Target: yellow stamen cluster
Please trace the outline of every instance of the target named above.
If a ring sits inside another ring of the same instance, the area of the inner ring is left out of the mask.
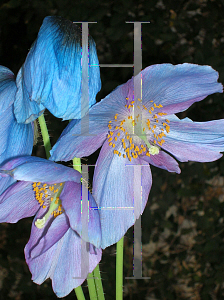
[[[171,122],[167,118],[161,122],[159,118],[168,114],[161,112],[157,111],[163,107],[161,104],[158,105],[151,100],[152,105],[148,111],[146,106],[141,104],[141,99],[137,99],[140,103],[136,106],[139,110],[141,107],[142,114],[141,116],[145,116],[147,112],[150,114],[147,121],[142,120],[139,113],[137,116],[133,117],[134,113],[134,100],[130,102],[128,97],[125,99],[129,102],[125,106],[129,111],[129,115],[121,119],[118,113],[114,115],[114,120],[109,121],[108,126],[109,130],[110,130],[107,137],[109,145],[114,148],[116,147],[116,142],[121,140],[118,137],[122,137],[121,141],[122,145],[123,151],[121,152],[116,149],[112,152],[120,157],[128,158],[130,162],[132,158],[136,158],[140,155],[146,155],[148,156],[158,154],[160,148],[156,145],[162,146],[165,141],[162,137],[166,137],[165,131],[167,133],[171,132],[170,131],[170,126],[167,124]],[[138,130],[140,128],[140,133],[136,134],[136,132],[134,129],[135,125]],[[152,134],[150,139],[148,142],[149,130]],[[138,143],[141,139],[142,143]],[[132,139],[131,134],[134,134]],[[135,145],[137,140],[138,145]],[[129,109],[133,108],[133,110]],[[134,144],[133,138],[135,142]]]
[[[42,208],[44,208],[44,209],[50,206],[50,204],[54,199],[54,193],[57,193],[58,191],[58,186],[62,186],[62,183],[58,184],[55,184],[50,186],[45,183],[46,184],[42,184],[41,182],[34,182],[32,186],[35,194],[35,197]],[[55,217],[59,215],[63,212],[63,209],[61,204],[59,204],[56,210],[54,210],[51,214]],[[56,197],[55,204],[58,204],[60,199],[58,198],[60,197]]]

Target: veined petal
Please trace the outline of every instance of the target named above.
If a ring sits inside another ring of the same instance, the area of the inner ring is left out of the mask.
[[[20,122],[30,122],[32,116],[38,115],[41,105],[45,107],[54,115],[65,120],[70,119],[80,118],[83,111],[87,111],[96,101],[95,97],[101,87],[99,64],[97,56],[95,44],[91,36],[88,35],[89,45],[84,42],[83,49],[81,44],[82,38],[82,34],[80,28],[74,23],[59,17],[51,16],[45,18],[38,34],[37,39],[33,45],[27,57],[22,70],[22,80],[18,78],[17,82],[18,90],[16,97],[15,108],[16,119]],[[34,115],[31,110],[26,110],[23,115],[19,115],[19,107],[22,93],[25,101],[30,107],[30,102],[36,102],[37,105],[31,106],[36,110]],[[86,82],[87,89],[82,91],[82,68],[85,64],[88,69],[88,75],[89,81]],[[88,97],[81,102],[82,93]]]
[[[163,64],[153,65],[148,67],[138,74],[136,78],[137,82],[139,82],[139,88],[142,88],[142,99],[142,103],[147,107],[151,106],[150,101],[153,100],[158,105],[160,104],[164,107],[159,111],[169,114],[184,111],[195,102],[202,100],[209,95],[217,92],[221,93],[223,90],[222,84],[217,82],[218,76],[218,72],[217,72],[209,66],[201,66],[193,64],[184,63],[179,65]],[[142,87],[141,86],[141,76],[142,78]]]
[[[71,290],[82,284],[85,279],[86,279],[88,272],[92,272],[99,262],[101,258],[101,250],[96,248],[94,254],[87,252],[87,254],[82,251],[86,249],[86,243],[82,241],[78,235],[70,228],[60,240],[40,256],[33,258],[30,257],[29,250],[29,241],[25,248],[25,253],[26,261],[32,274],[32,279],[35,283],[40,284],[44,282],[47,278],[51,278],[54,291],[58,297],[63,297],[69,294]]]
[[[36,182],[55,183],[59,183],[67,181],[71,181],[80,182],[81,174],[77,171],[73,169],[38,157],[24,156],[9,161],[5,164],[1,166],[0,171],[2,175],[6,174],[11,176],[16,180]]]
[[[101,230],[99,214],[98,210],[97,205],[91,194],[90,194],[85,186],[74,182],[66,182],[60,196],[61,202],[67,216],[68,216],[71,228],[77,232],[83,240],[89,242],[99,248],[101,244]]]
[[[18,123],[23,123],[27,124],[33,121],[37,118],[43,113],[45,108],[42,104],[35,101],[30,101],[30,96],[27,89],[24,78],[24,66],[22,66],[17,75],[16,79],[16,83],[18,88],[17,90],[14,108],[14,112],[16,119]]]
[[[147,155],[140,157],[149,163],[150,164],[168,171],[171,172],[175,172],[179,174],[181,171],[179,167],[178,163],[173,157],[161,150],[160,150],[159,154],[156,155],[146,156]]]
[[[100,261],[102,253],[101,249],[95,248],[95,253],[91,253],[87,243],[81,240],[80,237],[72,230],[70,228],[63,238],[63,242],[58,260],[58,263],[55,268],[53,276],[51,276],[52,280],[52,286],[54,291],[58,297],[63,297],[67,295],[70,291],[83,283],[89,273],[93,271]]]
[[[47,209],[45,209],[41,208],[38,213],[35,217],[32,226],[28,249],[27,248],[27,253],[29,253],[30,258],[34,258],[41,255],[45,252],[55,244],[62,238],[69,228],[69,224],[67,216],[63,213],[55,218],[53,215],[47,219],[47,220],[44,227],[42,228],[37,228],[35,224],[35,220],[40,219],[46,214]]]
[[[117,112],[125,114],[126,112],[125,107],[127,94],[131,97],[134,95],[129,95],[129,93],[134,92],[130,88],[131,81],[128,81],[127,84],[122,85],[117,88],[105,98],[91,108],[88,114],[81,120],[72,120],[65,129],[62,133],[58,140],[50,152],[51,154],[51,160],[58,161],[67,161],[72,159],[75,157],[79,157],[88,156],[94,152],[101,147],[105,139],[109,129],[108,128],[109,121],[115,118],[114,117]]]
[[[0,222],[16,223],[20,219],[32,216],[36,213],[39,207],[38,203],[35,198],[31,183],[29,182],[17,182],[12,185],[5,191],[1,194],[0,199]]]
[[[15,80],[13,72],[11,71],[7,68],[3,66],[0,66],[0,114],[2,114],[7,108],[13,104],[15,98],[16,88]]]
[[[170,121],[169,125],[170,127],[170,131],[168,135],[164,138],[165,142],[162,147],[167,151],[174,155],[178,160],[183,161],[189,161],[187,160],[202,162],[208,162],[216,160],[222,156],[221,151],[224,151],[224,120],[218,120],[206,122],[194,122],[188,118],[180,120],[177,117],[173,118],[168,116]]]
[[[99,155],[95,169],[93,183],[93,196],[98,204],[101,222],[102,238],[102,247],[103,249],[117,242],[135,222],[135,221],[143,211],[147,201],[152,182],[150,167],[145,161],[139,158],[133,160],[131,164],[128,159],[114,155],[112,148],[105,142]],[[110,231],[112,227],[114,231]]]

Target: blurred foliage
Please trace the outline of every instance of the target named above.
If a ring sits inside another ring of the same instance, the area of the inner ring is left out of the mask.
[[[120,63],[131,64],[133,60],[133,24],[126,24],[125,21],[150,21],[151,24],[142,24],[142,37],[143,67],[153,64],[167,62],[175,64],[186,62],[210,65],[220,73],[220,81],[224,83],[224,0],[173,0],[107,1],[91,0],[87,1],[57,0],[0,0],[0,63],[17,73],[23,63],[31,45],[35,39],[45,15],[59,15],[74,21],[97,21],[97,24],[89,24],[90,33],[96,41],[100,63]],[[207,164],[191,163],[180,164],[182,171],[181,175],[172,174],[152,167],[153,184],[148,203],[142,218],[143,260],[143,276],[151,279],[134,280],[124,279],[124,299],[137,300],[182,299],[207,300],[224,299],[224,159]],[[57,299],[52,291],[50,279],[40,286],[32,283],[30,273],[24,259],[23,248],[28,240],[32,219],[26,219],[14,224],[1,224],[0,249],[0,299],[31,300],[42,300]],[[222,95],[212,95],[203,101],[195,104],[185,112],[179,114],[180,118],[187,116],[195,120],[202,121],[224,118],[224,104]],[[103,283],[107,300],[115,300],[115,245],[104,250],[101,264]],[[101,68],[102,89],[98,96],[98,100],[104,97],[118,85],[123,83],[133,75],[132,68]],[[124,277],[132,277],[133,249],[133,228],[125,236]],[[47,114],[49,130],[54,144],[67,122],[63,123]],[[34,150],[34,155],[45,156],[40,138]],[[87,160],[93,164],[96,160],[97,152]],[[71,293],[66,299],[75,299],[75,294]],[[86,282],[83,289],[87,293]],[[90,170],[90,179],[94,171]]]

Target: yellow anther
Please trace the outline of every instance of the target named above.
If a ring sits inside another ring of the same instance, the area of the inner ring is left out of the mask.
[[[141,143],[141,148],[143,148],[144,147]]]
[[[137,105],[137,108],[140,109],[140,107],[141,106]]]
[[[126,148],[125,151],[127,154],[129,152],[129,148]]]
[[[157,123],[160,121],[157,119],[156,122]]]
[[[155,125],[153,125],[154,130],[157,126]]]
[[[158,119],[157,115],[154,115],[155,120],[157,117]]]
[[[152,114],[152,113],[149,109],[149,113]]]
[[[151,102],[153,102],[153,100],[148,101]]]
[[[129,100],[128,96],[127,98],[126,96],[126,100]]]
[[[121,154],[120,151],[118,155],[119,155],[120,158]]]
[[[114,144],[111,142],[110,141],[109,146],[112,146]]]
[[[126,156],[127,155],[123,154],[123,158],[126,158]]]
[[[144,147],[143,149],[144,153],[146,151],[146,147]]]
[[[132,144],[132,138],[130,138],[129,142]]]
[[[112,144],[113,149],[115,146],[115,144]]]
[[[116,125],[115,130],[119,129],[118,125],[117,127]]]
[[[124,106],[127,108],[127,105]]]
[[[150,111],[154,111],[154,108],[153,107],[149,108],[152,110]]]
[[[119,133],[118,131],[117,136],[120,136],[120,132]]]
[[[45,210],[46,206],[45,205],[42,206]]]
[[[160,107],[162,108],[163,107],[160,103],[159,106]]]
[[[42,183],[40,182],[38,182],[37,185],[38,186]]]
[[[139,151],[139,147],[137,145],[135,148],[135,151]]]
[[[111,136],[108,140],[108,142],[111,142],[112,140]]]
[[[158,107],[157,106],[154,102],[154,107]]]
[[[32,185],[35,189],[36,186],[36,183],[35,181]]]
[[[170,131],[170,126],[167,125],[166,128],[165,128],[167,133],[171,132]]]
[[[145,128],[143,128],[143,133],[145,130]]]
[[[121,141],[124,142],[124,138],[123,137]]]
[[[116,140],[114,141],[117,141],[117,137],[113,138]]]
[[[156,144],[156,140],[152,141],[155,143],[153,144]]]
[[[165,121],[169,123],[170,123],[170,122],[167,118]]]
[[[112,123],[112,121],[109,121],[109,123]]]
[[[150,157],[150,153],[148,152],[147,151],[146,156]]]
[[[129,140],[130,136],[128,134],[127,136],[127,140]]]
[[[141,99],[138,98],[137,100],[141,102]]]

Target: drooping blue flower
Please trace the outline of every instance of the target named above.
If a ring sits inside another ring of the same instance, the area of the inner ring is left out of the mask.
[[[32,46],[28,54],[25,62],[17,76],[17,84],[18,90],[16,95],[15,108],[15,114],[19,123],[28,123],[36,119],[46,108],[55,116],[64,120],[79,118],[81,117],[81,110],[85,111],[96,102],[95,97],[101,87],[99,64],[94,41],[90,35],[88,37],[88,46],[86,40],[82,49],[82,33],[80,28],[75,24],[60,17],[51,16],[45,18],[38,34],[37,39]],[[82,66],[88,63],[88,68],[89,82],[88,79],[85,85],[88,89],[82,90]],[[81,95],[89,93],[89,99],[85,99],[85,101],[81,101]]]
[[[14,74],[6,67],[0,66],[0,164],[9,159],[13,157],[24,155],[29,155],[32,153],[33,143],[33,124],[18,124],[14,115],[14,105],[16,90],[16,86]],[[11,178],[2,178],[0,175],[0,194],[11,184],[15,181]]]
[[[80,179],[81,175],[78,171],[37,157],[26,156],[11,160],[0,167],[0,172],[5,178],[9,176],[18,181],[9,187],[0,197],[0,222],[5,222],[14,223],[23,218],[35,215],[29,241],[25,248],[25,254],[26,260],[32,274],[32,278],[35,283],[40,284],[48,278],[52,278],[52,285],[54,291],[58,297],[64,297],[83,282],[90,271],[91,273],[101,259],[101,249],[99,249],[101,242],[101,233],[99,216],[95,201],[90,193],[88,195],[89,206],[88,215],[88,224],[82,224],[81,215],[81,208],[82,192],[85,187],[81,187]],[[84,262],[83,260],[83,241],[90,242]],[[84,226],[88,226],[85,230]]]
[[[93,183],[93,194],[100,210],[100,214],[102,230],[102,249],[118,241],[135,221],[143,211],[147,201],[152,182],[149,164],[172,172],[181,173],[177,162],[168,152],[181,161],[190,161],[207,162],[219,159],[223,155],[219,153],[224,150],[224,120],[218,120],[206,122],[194,122],[187,118],[180,120],[174,113],[184,111],[195,102],[203,100],[207,95],[218,92],[222,93],[222,84],[217,82],[218,73],[209,66],[202,66],[191,64],[173,65],[167,64],[149,66],[136,76],[116,89],[105,98],[91,108],[88,116],[81,121],[71,121],[51,151],[51,159],[68,161],[74,157],[88,156],[102,146],[95,168]],[[142,99],[134,99],[134,80],[136,88],[135,94],[142,95]]]

